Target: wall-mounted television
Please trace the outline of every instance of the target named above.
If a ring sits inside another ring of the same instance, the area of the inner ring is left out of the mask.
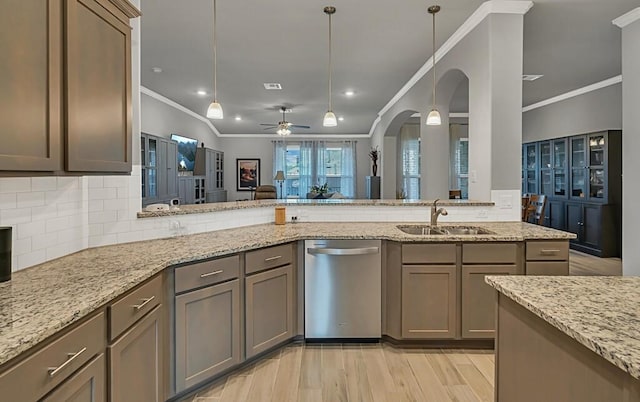
[[[185,137],[175,134],[171,134],[171,140],[178,142],[178,172],[192,172],[194,168],[198,143],[196,139]]]

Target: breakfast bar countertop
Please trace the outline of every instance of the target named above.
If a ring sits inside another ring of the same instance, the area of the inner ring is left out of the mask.
[[[263,224],[189,235],[93,248],[88,249],[14,273],[11,281],[0,284],[0,366],[67,326],[79,320],[169,266],[305,239],[377,239],[404,242],[481,241],[522,241],[536,239],[546,240],[555,239],[565,240],[575,237],[572,234],[522,222],[485,222],[472,224],[496,232],[490,235],[412,235],[404,233],[397,228],[398,223],[356,222],[316,222],[280,225]],[[461,221],[450,226],[465,226]]]
[[[502,294],[511,299],[562,332],[637,379],[640,379],[640,308],[638,304],[640,297],[640,277],[508,276],[494,277],[488,276],[485,281]]]

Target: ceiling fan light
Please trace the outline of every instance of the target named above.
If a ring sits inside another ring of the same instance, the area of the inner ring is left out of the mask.
[[[216,100],[209,105],[207,112],[206,117],[210,119],[223,119],[223,111],[221,105]]]
[[[326,127],[333,127],[337,126],[337,120],[336,116],[332,111],[328,111],[325,115],[323,121],[323,126]]]
[[[277,134],[281,136],[287,136],[291,134],[291,131],[287,128],[282,127],[277,130]]]
[[[426,120],[426,124],[429,125],[441,125],[441,118],[440,114],[438,110],[434,108],[431,111],[428,115]]]

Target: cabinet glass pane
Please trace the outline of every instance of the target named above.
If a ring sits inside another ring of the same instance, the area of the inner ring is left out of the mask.
[[[157,165],[156,155],[157,141],[152,139],[149,139],[149,147],[148,154],[149,152],[148,166],[152,167],[156,167]]]
[[[567,181],[566,180],[566,174],[564,171],[560,170],[556,170],[555,172],[554,170],[554,195],[557,196],[565,196],[566,194]]]
[[[551,166],[551,145],[548,141],[544,143],[540,143],[540,167],[543,168],[550,168]]]
[[[536,167],[536,153],[535,144],[531,144],[526,146],[526,160],[525,167],[528,169],[535,169]]]
[[[146,138],[142,137],[141,140],[141,165],[144,166],[146,165]]]
[[[148,173],[148,196],[151,197],[157,197],[157,180],[156,169],[147,169]]]
[[[572,169],[571,186],[571,197],[584,197],[586,190],[586,169]]]
[[[541,173],[541,192],[542,194],[550,196],[552,193],[552,177],[551,170],[546,169],[548,170],[542,170]]]
[[[562,141],[555,141],[553,145],[553,162],[554,168],[564,168],[566,163],[566,143],[563,139]]]
[[[604,163],[605,136],[593,136],[589,138],[589,162],[591,166],[602,166]]]
[[[585,154],[585,142],[584,138],[577,138],[571,140],[571,159],[572,167],[576,168],[579,167],[586,167]]]
[[[604,198],[604,169],[590,169],[590,192],[589,196],[592,198]]]
[[[538,192],[535,171],[528,170],[526,173],[527,177],[526,178],[526,193],[536,193]]]

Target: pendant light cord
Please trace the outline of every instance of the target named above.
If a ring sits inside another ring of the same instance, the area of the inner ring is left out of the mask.
[[[217,39],[216,30],[217,26],[216,21],[216,0],[213,0],[213,47],[214,69],[214,102],[217,102]]]
[[[436,42],[435,38],[436,32],[436,21],[435,12],[431,15],[433,15],[433,29],[432,42],[433,48],[432,46],[433,53],[432,57],[433,61],[433,97],[432,104],[434,109],[435,109],[436,99],[436,63],[435,56],[436,48],[435,50]]]
[[[332,87],[332,15],[333,14],[329,13],[329,36],[328,34],[329,40],[329,74],[328,89],[329,105],[328,110],[332,112],[332,101],[331,97]]]

